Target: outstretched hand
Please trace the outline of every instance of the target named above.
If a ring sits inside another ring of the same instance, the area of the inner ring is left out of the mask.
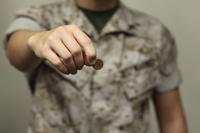
[[[96,61],[96,51],[92,42],[90,38],[75,25],[65,25],[48,31],[38,32],[31,36],[28,40],[28,45],[33,52],[34,52],[36,56],[42,59],[46,59],[47,60],[54,65],[57,69],[66,74],[76,74],[77,70],[81,70],[84,65],[91,66],[97,66],[99,61],[98,60],[96,65],[95,65]]]

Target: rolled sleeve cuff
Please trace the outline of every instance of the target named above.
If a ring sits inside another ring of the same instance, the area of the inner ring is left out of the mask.
[[[9,36],[13,33],[19,30],[30,30],[39,31],[46,30],[35,21],[31,19],[23,17],[21,17],[16,19],[11,23],[11,24],[5,33],[4,44],[6,44],[8,39],[9,39]]]
[[[180,85],[182,82],[183,81],[182,78],[180,70],[177,69],[177,70],[173,72],[173,73],[168,76],[164,76],[163,75],[162,80],[161,84],[160,84],[155,87],[155,91],[160,92],[166,92],[171,90],[176,89],[176,87]]]

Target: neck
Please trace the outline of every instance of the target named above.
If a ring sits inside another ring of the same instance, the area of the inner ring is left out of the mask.
[[[117,7],[118,1],[119,0],[75,0],[76,4],[81,7],[84,8],[91,10],[98,11],[103,11],[108,10],[115,7],[116,5]]]

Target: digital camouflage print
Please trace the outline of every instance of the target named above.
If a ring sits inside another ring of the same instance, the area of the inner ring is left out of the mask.
[[[176,46],[173,38],[167,28],[156,19],[149,15],[133,10],[129,9],[121,3],[117,11],[103,29],[99,35],[86,17],[76,6],[73,0],[67,0],[64,2],[36,6],[32,6],[26,9],[17,12],[16,19],[10,27],[7,34],[11,33],[16,30],[22,29],[26,29],[39,30],[48,30],[63,25],[70,24],[74,24],[80,27],[92,40],[97,50],[97,57],[103,60],[105,66],[100,70],[95,70],[91,67],[85,67],[75,75],[65,75],[59,72],[50,64],[46,61],[39,66],[37,70],[37,76],[35,80],[32,107],[32,111],[28,133],[149,133],[149,101],[154,91],[164,92],[173,89],[180,84],[181,80],[179,70],[177,66],[176,55]],[[23,25],[18,23],[20,19],[23,19]]]

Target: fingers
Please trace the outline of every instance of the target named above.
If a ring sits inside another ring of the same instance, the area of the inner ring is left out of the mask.
[[[90,66],[94,64],[96,59],[96,51],[93,44],[92,43],[91,39],[83,32],[76,26],[72,25],[72,26],[68,28],[73,30],[71,30],[72,32],[74,37],[80,46],[83,50],[84,62],[85,64]]]
[[[40,53],[43,53],[43,57],[51,62],[55,67],[61,71],[61,72],[66,73],[76,74],[78,69],[79,71],[85,65],[92,66],[95,64],[96,60],[96,52],[94,47],[90,38],[76,26],[72,25],[67,25],[69,26],[62,26],[57,28],[53,30],[47,34],[47,38],[44,37],[45,39],[44,43],[43,48],[39,48]]]
[[[57,69],[66,74],[69,74],[69,71],[68,70],[57,55],[51,50],[50,49],[44,53],[44,57],[54,65]]]
[[[55,38],[49,42],[49,44],[51,48],[59,57],[59,58],[71,74],[75,74],[77,73],[77,69],[72,56],[68,49],[65,46],[61,41],[61,40],[58,39],[60,38]]]
[[[83,52],[82,49],[78,43],[74,38],[73,35],[67,32],[66,33],[62,35],[62,40],[66,48],[68,49],[71,54],[73,58],[74,62],[75,65],[78,70],[82,69],[82,68],[84,64]]]

